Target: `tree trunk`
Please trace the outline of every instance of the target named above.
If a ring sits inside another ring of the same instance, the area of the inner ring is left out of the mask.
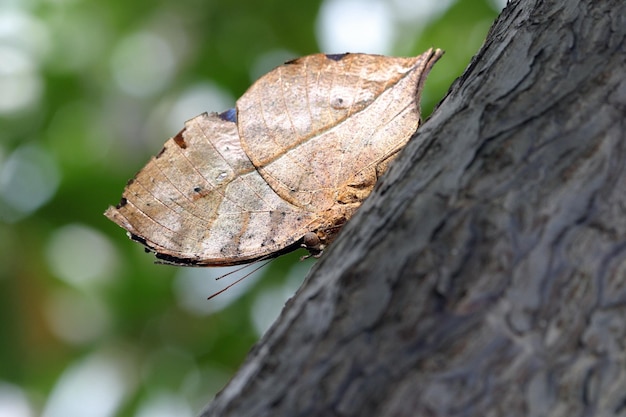
[[[510,2],[492,28],[483,47],[429,120],[423,125],[373,193],[314,268],[310,276],[260,343],[254,348],[236,376],[204,411],[203,416],[591,416],[626,415],[626,13],[624,0],[531,0]]]

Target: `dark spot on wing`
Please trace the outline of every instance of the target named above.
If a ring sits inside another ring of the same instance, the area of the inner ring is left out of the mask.
[[[164,146],[155,157],[157,159],[161,157],[166,150],[166,147]]]
[[[235,123],[237,122],[237,113],[235,108],[231,108],[219,114],[218,115],[219,118],[223,120],[228,121]]]
[[[181,258],[171,255],[160,253],[155,253],[155,257],[159,260],[166,264],[185,266],[191,266],[198,265],[199,263],[198,259],[188,258]]]
[[[289,60],[284,63],[284,65],[291,65],[298,64],[301,58],[295,58],[290,60]]]
[[[185,129],[182,129],[181,131],[177,133],[177,134],[173,139],[174,141],[180,148],[185,149],[187,148],[187,145],[183,136],[183,131],[184,133]]]
[[[116,206],[116,209],[120,209],[121,208],[127,204],[127,199],[122,197],[120,201]]]
[[[150,248],[149,247],[146,240],[142,237],[135,234],[131,234],[130,236],[132,240],[133,240],[142,244],[148,248]]]
[[[335,61],[339,61],[349,54],[348,53],[345,53],[341,54],[326,54],[326,56],[327,58]]]

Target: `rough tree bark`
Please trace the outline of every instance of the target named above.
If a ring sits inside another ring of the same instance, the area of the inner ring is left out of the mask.
[[[332,245],[263,340],[254,348],[236,376],[204,411],[203,416],[599,416],[626,415],[626,26],[626,3],[622,0],[529,0],[510,3],[492,28],[486,43],[374,192]]]

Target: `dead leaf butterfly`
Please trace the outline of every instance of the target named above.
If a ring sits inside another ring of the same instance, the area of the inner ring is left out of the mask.
[[[107,217],[128,231],[130,237],[154,252],[161,262],[180,265],[221,266],[240,264],[271,258],[303,246],[314,256],[318,256],[371,192],[377,180],[416,130],[420,121],[419,102],[423,83],[432,66],[442,56],[442,51],[432,49],[416,57],[400,58],[366,54],[312,55],[290,61],[261,77],[236,103],[236,108],[220,113],[202,114],[186,122],[182,130],[166,142],[163,148],[127,185],[120,203],[104,212]]]

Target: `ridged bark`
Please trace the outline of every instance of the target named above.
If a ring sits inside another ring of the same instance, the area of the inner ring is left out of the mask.
[[[529,0],[510,2],[492,28],[484,45],[428,121],[422,126],[379,185],[314,268],[307,280],[260,343],[254,348],[236,376],[204,411],[203,416],[593,416],[626,415],[626,3],[622,0]]]

